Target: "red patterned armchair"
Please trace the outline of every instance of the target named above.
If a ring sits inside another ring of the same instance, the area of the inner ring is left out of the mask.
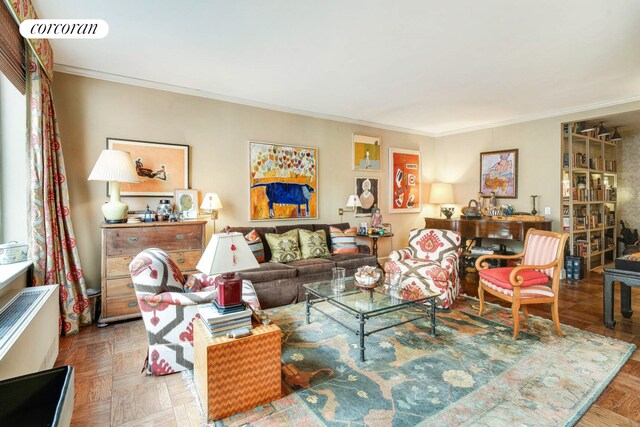
[[[454,231],[431,229],[414,229],[409,232],[409,247],[391,252],[383,270],[388,273],[399,272],[403,274],[401,286],[403,293],[423,295],[429,292],[437,292],[441,295],[436,299],[438,307],[447,309],[451,306],[461,290],[458,273],[460,251],[461,235]]]
[[[214,285],[214,277],[203,274],[193,275],[186,281],[180,270],[167,253],[160,249],[145,249],[133,259],[129,266],[143,320],[147,331],[149,345],[146,370],[147,374],[162,375],[192,369],[194,357],[193,346],[193,321],[198,315],[198,304],[212,303],[218,290]],[[259,309],[259,303],[251,282],[243,280],[243,300],[254,308]]]

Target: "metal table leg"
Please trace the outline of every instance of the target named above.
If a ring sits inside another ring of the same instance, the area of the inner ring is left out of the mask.
[[[359,327],[360,354],[360,358],[363,363],[365,360],[365,317],[364,313],[360,313],[359,316],[359,323],[360,329]]]
[[[310,292],[308,291],[307,290],[305,294],[306,296],[306,323],[309,324],[310,322],[310,306],[311,308],[310,299]]]
[[[436,306],[435,299],[432,299],[431,302],[430,316],[431,318],[431,335],[435,337],[436,335],[436,320],[435,322],[436,316]]]

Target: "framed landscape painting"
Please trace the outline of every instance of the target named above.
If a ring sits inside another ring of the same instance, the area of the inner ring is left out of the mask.
[[[362,207],[356,207],[355,217],[362,217],[371,216],[373,208],[379,205],[378,197],[379,193],[378,188],[378,178],[360,177],[355,177],[355,193],[360,200]]]
[[[389,191],[389,213],[396,213],[420,212],[421,208],[421,176],[420,155],[420,151],[395,148],[389,148]]]
[[[175,189],[189,188],[189,146],[185,145],[107,138],[107,148],[129,152],[135,165],[137,174],[141,182],[137,183],[121,183],[121,196],[166,196],[173,197]]]
[[[318,149],[316,148],[249,141],[250,181],[249,185],[250,203],[250,221],[269,220],[298,219],[318,219]]]
[[[381,171],[381,140],[379,137],[375,137],[358,134],[353,134],[353,170],[366,171]]]
[[[497,198],[517,198],[518,149],[511,149],[505,150],[480,153],[480,192],[484,194],[489,194],[494,191]]]

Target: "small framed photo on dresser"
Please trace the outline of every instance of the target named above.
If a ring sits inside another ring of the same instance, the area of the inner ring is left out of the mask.
[[[176,189],[174,193],[175,197],[175,203],[177,211],[180,213],[183,219],[198,219],[198,191],[191,189]]]

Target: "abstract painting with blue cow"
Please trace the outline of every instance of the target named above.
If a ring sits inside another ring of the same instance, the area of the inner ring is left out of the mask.
[[[256,142],[250,142],[250,220],[286,219],[299,218],[305,219],[317,218],[318,189],[317,172],[317,149],[313,148],[294,146],[287,146]]]

